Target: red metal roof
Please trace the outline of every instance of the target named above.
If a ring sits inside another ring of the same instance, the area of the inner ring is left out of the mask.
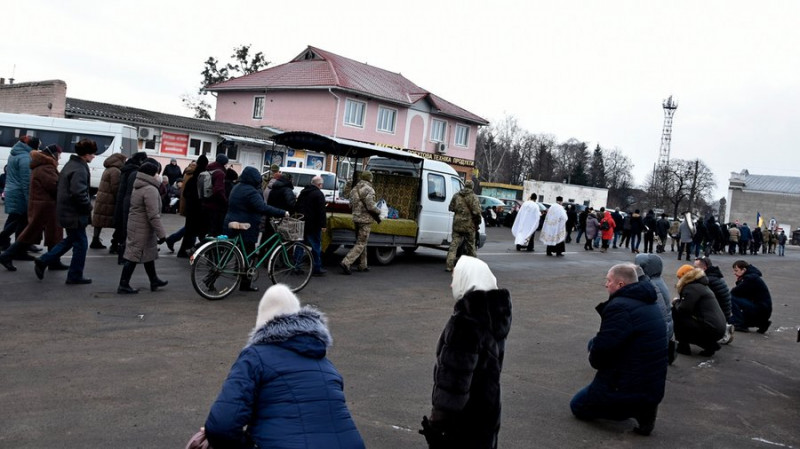
[[[423,99],[427,99],[437,113],[458,118],[486,126],[488,121],[435,95],[411,82],[400,74],[391,72],[310,46],[290,62],[269,68],[255,73],[232,79],[207,87],[208,91],[226,91],[264,89],[338,88],[353,91],[377,99],[409,106]]]

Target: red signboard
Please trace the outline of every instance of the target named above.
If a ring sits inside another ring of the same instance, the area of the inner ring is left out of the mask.
[[[161,153],[180,155],[186,155],[187,153],[189,139],[189,135],[185,134],[179,134],[164,132],[162,132],[161,145]]]

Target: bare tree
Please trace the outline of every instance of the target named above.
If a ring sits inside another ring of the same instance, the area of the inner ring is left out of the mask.
[[[555,158],[556,164],[555,168],[556,174],[559,180],[572,184],[587,185],[586,174],[589,156],[587,143],[571,138],[556,147]]]
[[[537,134],[530,137],[533,148],[534,156],[531,175],[531,179],[542,181],[557,181],[554,171],[556,164],[553,153],[555,146],[555,136],[547,134]]]
[[[634,166],[630,158],[623,154],[619,148],[615,148],[610,150],[602,149],[605,179],[605,185],[609,190],[609,205],[613,205],[626,209],[637,202],[637,195],[634,195],[632,171]]]

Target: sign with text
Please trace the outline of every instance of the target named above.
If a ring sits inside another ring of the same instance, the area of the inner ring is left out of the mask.
[[[187,153],[189,138],[189,134],[181,134],[162,132],[161,139],[161,153],[179,155],[186,155]]]
[[[375,142],[374,144],[377,146],[395,149],[408,152],[426,159],[430,159],[443,162],[448,164],[466,167],[474,167],[475,165],[474,161],[472,160],[449,156],[439,154],[435,154],[416,150],[408,149],[386,144]]]

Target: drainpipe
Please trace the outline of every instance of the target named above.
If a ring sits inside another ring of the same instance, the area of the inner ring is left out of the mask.
[[[340,99],[337,95],[333,93],[332,88],[329,88],[328,90],[330,94],[334,96],[336,99],[336,111],[334,129],[333,137],[337,137],[338,132],[339,114]]]

